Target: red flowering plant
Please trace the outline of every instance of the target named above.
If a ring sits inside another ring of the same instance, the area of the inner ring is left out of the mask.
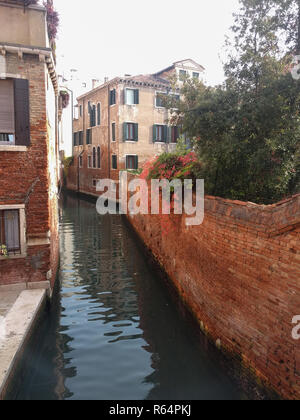
[[[194,152],[186,150],[185,152],[164,153],[147,162],[144,166],[140,178],[149,181],[153,179],[173,181],[179,179],[177,180],[191,179],[194,186],[197,178],[198,180],[201,173],[202,165]],[[163,214],[160,216],[161,220],[162,235],[166,236],[177,229],[179,225],[175,220],[174,215],[172,220],[168,214]],[[171,200],[171,214],[174,209],[174,203],[176,202],[177,198],[173,188],[171,186],[171,195],[173,195],[173,200]],[[163,208],[170,204],[162,202]]]
[[[186,179],[192,179],[194,182],[198,177],[202,166],[194,152],[190,151],[183,155],[179,155],[176,153],[164,153],[158,157],[156,159],[148,170],[147,180],[156,179],[160,180],[165,179],[171,181],[177,179],[183,180]]]

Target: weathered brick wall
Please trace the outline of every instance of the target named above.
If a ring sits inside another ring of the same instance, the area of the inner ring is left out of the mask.
[[[205,221],[201,226],[185,227],[185,216],[167,216],[145,215],[129,216],[129,220],[138,234],[152,253],[159,264],[163,266],[181,296],[194,314],[203,330],[216,342],[221,343],[222,348],[251,368],[265,383],[269,385],[285,398],[300,398],[300,341],[295,341],[292,337],[292,318],[300,313],[300,195],[289,200],[270,206],[261,206],[210,197],[205,198]]]
[[[0,259],[0,284],[7,284],[25,282],[45,281],[52,265],[52,273],[51,280],[53,285],[58,260],[57,197],[55,193],[56,185],[50,186],[55,175],[55,147],[52,143],[55,139],[49,137],[47,124],[46,101],[46,68],[44,63],[40,62],[38,56],[30,55],[23,55],[23,59],[19,59],[17,55],[7,53],[7,73],[29,79],[30,99],[30,135],[31,143],[27,150],[21,152],[9,151],[0,151],[0,205],[25,204],[27,254],[27,258],[18,258]],[[50,262],[50,253],[53,258]]]

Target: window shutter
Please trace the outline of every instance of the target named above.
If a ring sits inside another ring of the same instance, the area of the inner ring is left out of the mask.
[[[134,140],[137,141],[138,141],[138,124],[134,124]]]
[[[14,88],[15,110],[15,145],[30,146],[30,115],[29,92],[29,84],[28,80],[22,79],[14,79]]]
[[[168,141],[168,126],[164,125],[166,126],[163,126],[163,140],[166,144]]]
[[[135,166],[136,171],[138,168],[138,156],[134,156]]]
[[[112,141],[115,142],[116,140],[116,127],[115,123],[112,123]]]
[[[124,123],[123,126],[123,141],[126,141],[128,139],[127,136],[127,123]]]
[[[1,80],[0,83],[0,133],[7,134],[15,134],[15,124],[14,101],[14,83],[10,80]]]
[[[157,140],[157,132],[156,127],[158,126],[154,125],[153,128],[153,142],[156,142]]]
[[[126,169],[129,169],[129,157],[127,154],[126,159]]]
[[[116,89],[114,89],[110,91],[110,105],[112,105],[116,104]]]
[[[167,127],[167,133],[168,131],[167,138],[167,143],[171,143],[172,141],[172,127]]]
[[[123,94],[124,96],[123,97],[124,101],[124,105],[128,104],[127,103],[127,89],[124,89]]]
[[[135,104],[139,104],[139,90],[137,89],[135,90],[134,91],[134,102]]]

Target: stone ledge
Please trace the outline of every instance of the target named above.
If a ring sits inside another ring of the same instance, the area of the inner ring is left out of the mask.
[[[4,145],[0,145],[0,152],[26,152],[28,151],[28,147],[26,146],[16,146],[12,145],[8,146]]]
[[[38,289],[39,290],[26,290],[21,293],[15,303],[6,316],[1,322],[2,325],[0,339],[0,400],[4,399],[6,390],[8,386],[20,357],[24,349],[24,344],[31,332],[35,322],[36,321],[46,297],[46,291]]]

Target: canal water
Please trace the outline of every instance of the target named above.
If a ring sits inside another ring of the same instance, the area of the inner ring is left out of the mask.
[[[60,218],[61,250],[61,263],[58,281],[59,286],[54,296],[49,315],[39,327],[34,342],[28,352],[25,371],[13,396],[14,399],[43,400],[47,399],[148,400],[230,400],[247,399],[246,395],[234,381],[220,353],[200,334],[197,327],[178,301],[174,299],[172,292],[147,263],[140,244],[120,216],[98,216],[94,203],[67,196],[63,199]]]

